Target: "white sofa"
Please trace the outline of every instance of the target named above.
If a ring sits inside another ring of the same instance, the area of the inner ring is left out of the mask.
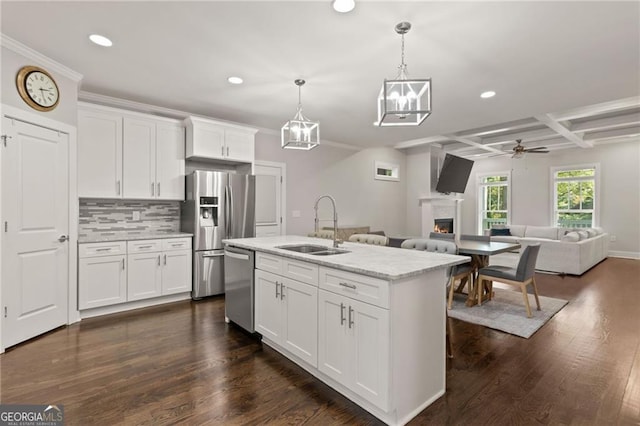
[[[495,235],[491,236],[491,241],[516,242],[523,248],[531,244],[540,243],[541,247],[535,268],[539,270],[578,275],[582,274],[606,258],[609,250],[609,235],[598,228],[589,228],[579,229],[518,225],[503,225],[502,229],[508,228],[511,236]]]

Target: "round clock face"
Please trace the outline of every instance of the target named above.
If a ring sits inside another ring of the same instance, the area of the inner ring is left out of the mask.
[[[57,106],[59,99],[59,90],[53,78],[45,70],[33,66],[24,67],[18,72],[17,83],[19,93],[23,100],[33,108],[42,111],[47,111],[51,110]]]

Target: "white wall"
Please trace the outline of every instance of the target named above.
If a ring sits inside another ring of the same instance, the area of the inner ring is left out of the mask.
[[[475,162],[462,206],[463,222],[463,233],[476,233],[477,198],[476,193],[476,174],[512,170],[512,212],[511,223],[518,224],[552,226],[552,195],[550,181],[551,167],[596,163],[600,163],[600,217],[599,224],[606,232],[616,236],[616,241],[610,244],[611,254],[640,257],[640,143],[634,142],[610,144],[588,149],[579,148],[553,152],[547,155],[528,155],[521,159],[512,159],[507,156],[484,159]]]
[[[339,225],[369,225],[372,231],[383,230],[389,235],[405,235],[406,168],[405,155],[400,151],[390,148],[371,148],[357,151],[324,144],[310,151],[281,149],[278,135],[258,132],[256,139],[255,155],[256,160],[281,162],[287,163],[287,200],[286,213],[288,234],[305,235],[314,229],[314,203],[320,195],[328,194],[334,197],[337,205]],[[374,164],[376,160],[400,165],[400,182],[374,180]],[[330,201],[324,200],[320,204],[319,213],[320,219],[331,219]],[[320,226],[332,226],[332,221],[323,221]],[[293,211],[300,211],[300,218],[293,217]]]

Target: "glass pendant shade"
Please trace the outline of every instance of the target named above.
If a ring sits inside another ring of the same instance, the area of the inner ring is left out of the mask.
[[[402,38],[402,55],[398,75],[392,80],[385,79],[379,94],[377,104],[378,119],[376,123],[379,126],[418,126],[431,114],[431,79],[409,79],[407,75],[407,67],[404,60],[404,35],[410,30],[411,26],[410,22],[402,22],[396,25],[395,30]]]
[[[285,123],[281,129],[281,147],[287,149],[309,150],[314,148],[319,145],[320,141],[319,134],[319,122],[308,120],[302,113],[302,108],[300,100],[300,87],[306,82],[303,80],[295,80],[295,84],[299,86],[299,100],[297,112],[293,118]]]
[[[387,80],[385,79],[378,98],[378,120],[377,124],[380,126],[402,126],[419,125],[431,114],[431,79],[412,80],[406,79]]]

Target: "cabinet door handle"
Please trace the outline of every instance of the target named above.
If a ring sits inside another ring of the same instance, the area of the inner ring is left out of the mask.
[[[122,262],[122,270],[126,269],[125,268],[125,260],[123,257]]]
[[[161,264],[161,257],[162,256],[158,255],[158,266],[162,265]]]
[[[95,249],[95,251],[100,252],[106,251],[110,251],[112,249],[110,248],[99,248]]]
[[[275,282],[276,286],[276,292],[275,296],[277,300],[279,297],[279,291],[278,289],[280,284],[277,281]]]
[[[221,149],[221,156],[224,156],[224,146],[222,146]]]
[[[280,286],[280,299],[283,300],[285,296],[284,291],[285,287],[283,283],[281,283]]]
[[[352,328],[352,325],[354,325],[354,322],[352,318],[352,312],[354,311],[352,307],[350,306],[349,305],[349,310],[348,314],[349,318],[348,323],[349,328]]]
[[[120,195],[121,191],[120,180],[117,180],[116,183],[116,195]]]
[[[339,282],[339,285],[345,287],[356,290],[356,285],[354,284],[342,282]]]
[[[157,196],[159,197],[161,192],[160,191],[160,183],[158,183],[160,182],[156,183],[157,189]]]
[[[343,303],[340,303],[340,317],[341,323],[340,321],[341,326],[343,325],[345,320],[344,311],[345,307]]]
[[[227,156],[229,156],[229,149],[228,145],[226,149],[227,153]]]
[[[140,246],[137,248],[143,249],[147,249],[152,247],[152,245],[146,245],[144,246]]]
[[[164,265],[168,264],[167,263],[167,256],[168,255],[164,254]]]

